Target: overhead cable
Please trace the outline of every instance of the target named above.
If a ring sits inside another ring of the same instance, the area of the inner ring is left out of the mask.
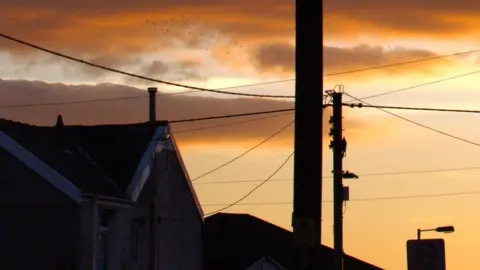
[[[362,100],[375,98],[378,97],[405,91],[416,89],[422,87],[440,83],[448,81],[465,77],[480,73],[480,69],[476,71],[470,72],[457,75],[436,80],[407,87],[389,91],[387,91],[375,94],[369,96],[361,97]],[[348,103],[355,101],[356,100],[348,100],[350,101],[345,101]]]
[[[193,182],[198,180],[212,173],[217,171],[222,168],[232,163],[251,152],[269,141],[275,137],[288,128],[292,125],[293,125],[294,121],[291,121],[286,125],[279,129],[256,145],[247,150],[234,158],[211,170],[191,180]]]
[[[403,120],[418,126],[429,130],[440,134],[457,140],[462,141],[469,144],[477,146],[480,146],[480,144],[461,137],[433,128],[415,121],[411,120],[407,118],[391,112],[382,108],[377,107],[351,95],[347,93],[343,93],[346,95],[360,102],[376,108],[386,113]]]
[[[363,202],[380,201],[399,200],[425,198],[447,197],[454,196],[458,196],[473,195],[480,194],[480,190],[474,190],[476,191],[454,192],[450,193],[422,194],[414,195],[396,196],[376,197],[354,198],[349,200],[349,202]],[[289,205],[294,203],[291,201],[286,201],[282,202],[260,202],[240,203],[234,204],[240,206],[248,206],[271,205]],[[202,207],[217,207],[227,205],[231,204],[203,204]],[[323,203],[332,203],[332,200],[324,200]],[[234,206],[233,204],[230,207]]]
[[[446,172],[463,171],[476,170],[480,170],[480,166],[475,167],[467,167],[451,168],[441,169],[423,170],[401,171],[392,172],[376,173],[371,173],[359,174],[358,176],[363,179],[365,177],[369,178],[370,177],[386,176],[401,175],[423,174],[436,173]],[[260,182],[264,179],[247,179],[248,180],[213,181],[197,182],[196,185],[226,184],[249,183],[256,182]],[[282,182],[286,181],[291,182],[294,178],[275,178],[270,180],[270,182],[275,182],[279,181]],[[332,176],[325,176],[321,178],[332,178]]]
[[[221,212],[230,208],[240,203],[247,198],[276,175],[287,163],[292,157],[295,153],[293,151],[285,160],[272,174],[259,184],[242,197],[236,201],[220,209],[205,214],[205,216],[209,216],[219,212]]]

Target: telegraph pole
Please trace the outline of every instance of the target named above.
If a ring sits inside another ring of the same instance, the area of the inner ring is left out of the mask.
[[[295,63],[296,75],[295,96],[295,133],[294,182],[294,198],[292,220],[294,243],[293,265],[288,268],[294,270],[316,270],[321,268],[314,260],[321,245],[322,182],[322,151],[323,91],[323,1],[315,0],[295,0],[295,7],[296,38]]]
[[[334,210],[333,208],[334,216],[334,270],[343,270],[343,203],[345,199],[344,194],[343,177],[344,173],[343,168],[343,160],[346,149],[346,141],[343,137],[342,112],[342,92],[331,92],[333,113],[329,121],[331,128],[329,135],[333,137],[330,146],[333,150],[333,176]]]

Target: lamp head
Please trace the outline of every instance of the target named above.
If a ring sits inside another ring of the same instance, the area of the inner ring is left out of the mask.
[[[448,233],[453,233],[455,231],[454,226],[444,226],[440,227],[438,227],[434,230],[437,232]]]

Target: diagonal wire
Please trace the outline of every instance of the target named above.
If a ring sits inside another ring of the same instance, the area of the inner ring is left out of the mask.
[[[245,195],[233,203],[227,206],[215,211],[205,214],[205,216],[209,216],[216,213],[223,211],[238,204],[247,198],[257,190],[261,187],[278,173],[287,163],[292,157],[294,154],[294,150],[277,169],[267,178],[262,182],[259,184]]]
[[[289,127],[295,122],[293,120],[286,125],[256,145],[244,152],[238,156],[219,166],[195,178],[191,180],[193,182],[198,180],[232,163],[251,152],[257,148],[261,146],[278,135]]]
[[[269,119],[276,118],[288,115],[292,115],[294,113],[292,112],[289,112],[285,113],[271,116],[261,117],[253,119],[239,121],[226,123],[222,124],[208,126],[196,128],[180,130],[178,131],[174,131],[175,135],[182,134],[197,131],[209,129],[222,127],[235,125],[260,121]]]
[[[429,130],[443,135],[454,139],[459,140],[472,145],[479,146],[480,146],[480,144],[461,137],[447,133],[431,127],[425,125],[409,119],[394,113],[384,109],[376,107],[373,105],[351,95],[347,93],[343,93],[346,95],[352,98],[357,101],[364,103],[368,105],[376,108],[386,113],[403,120],[418,126]]]
[[[453,76],[440,79],[437,80],[411,86],[403,88],[390,91],[383,92],[376,94],[359,98],[363,100],[374,98],[391,94],[411,90],[422,87],[440,83],[469,76],[480,73],[480,70],[475,71],[461,74],[460,74]],[[350,100],[345,102],[347,102],[347,103],[355,101],[356,100]]]

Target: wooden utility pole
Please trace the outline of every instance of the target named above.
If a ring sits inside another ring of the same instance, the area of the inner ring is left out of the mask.
[[[322,162],[323,80],[323,1],[315,0],[295,0],[296,39],[295,62],[296,75],[295,96],[295,144],[294,173],[294,197],[292,221],[294,238],[294,264],[289,268],[296,270],[309,269],[321,269],[319,265],[315,263],[315,258],[321,245]]]
[[[329,122],[332,126],[330,134],[332,135],[333,139],[329,148],[333,148],[333,176],[334,210],[333,208],[334,216],[334,270],[343,270],[343,204],[345,197],[344,197],[343,174],[344,174],[343,167],[343,160],[346,149],[346,142],[343,138],[342,111],[342,92],[335,92],[331,94],[332,100],[333,114]]]

